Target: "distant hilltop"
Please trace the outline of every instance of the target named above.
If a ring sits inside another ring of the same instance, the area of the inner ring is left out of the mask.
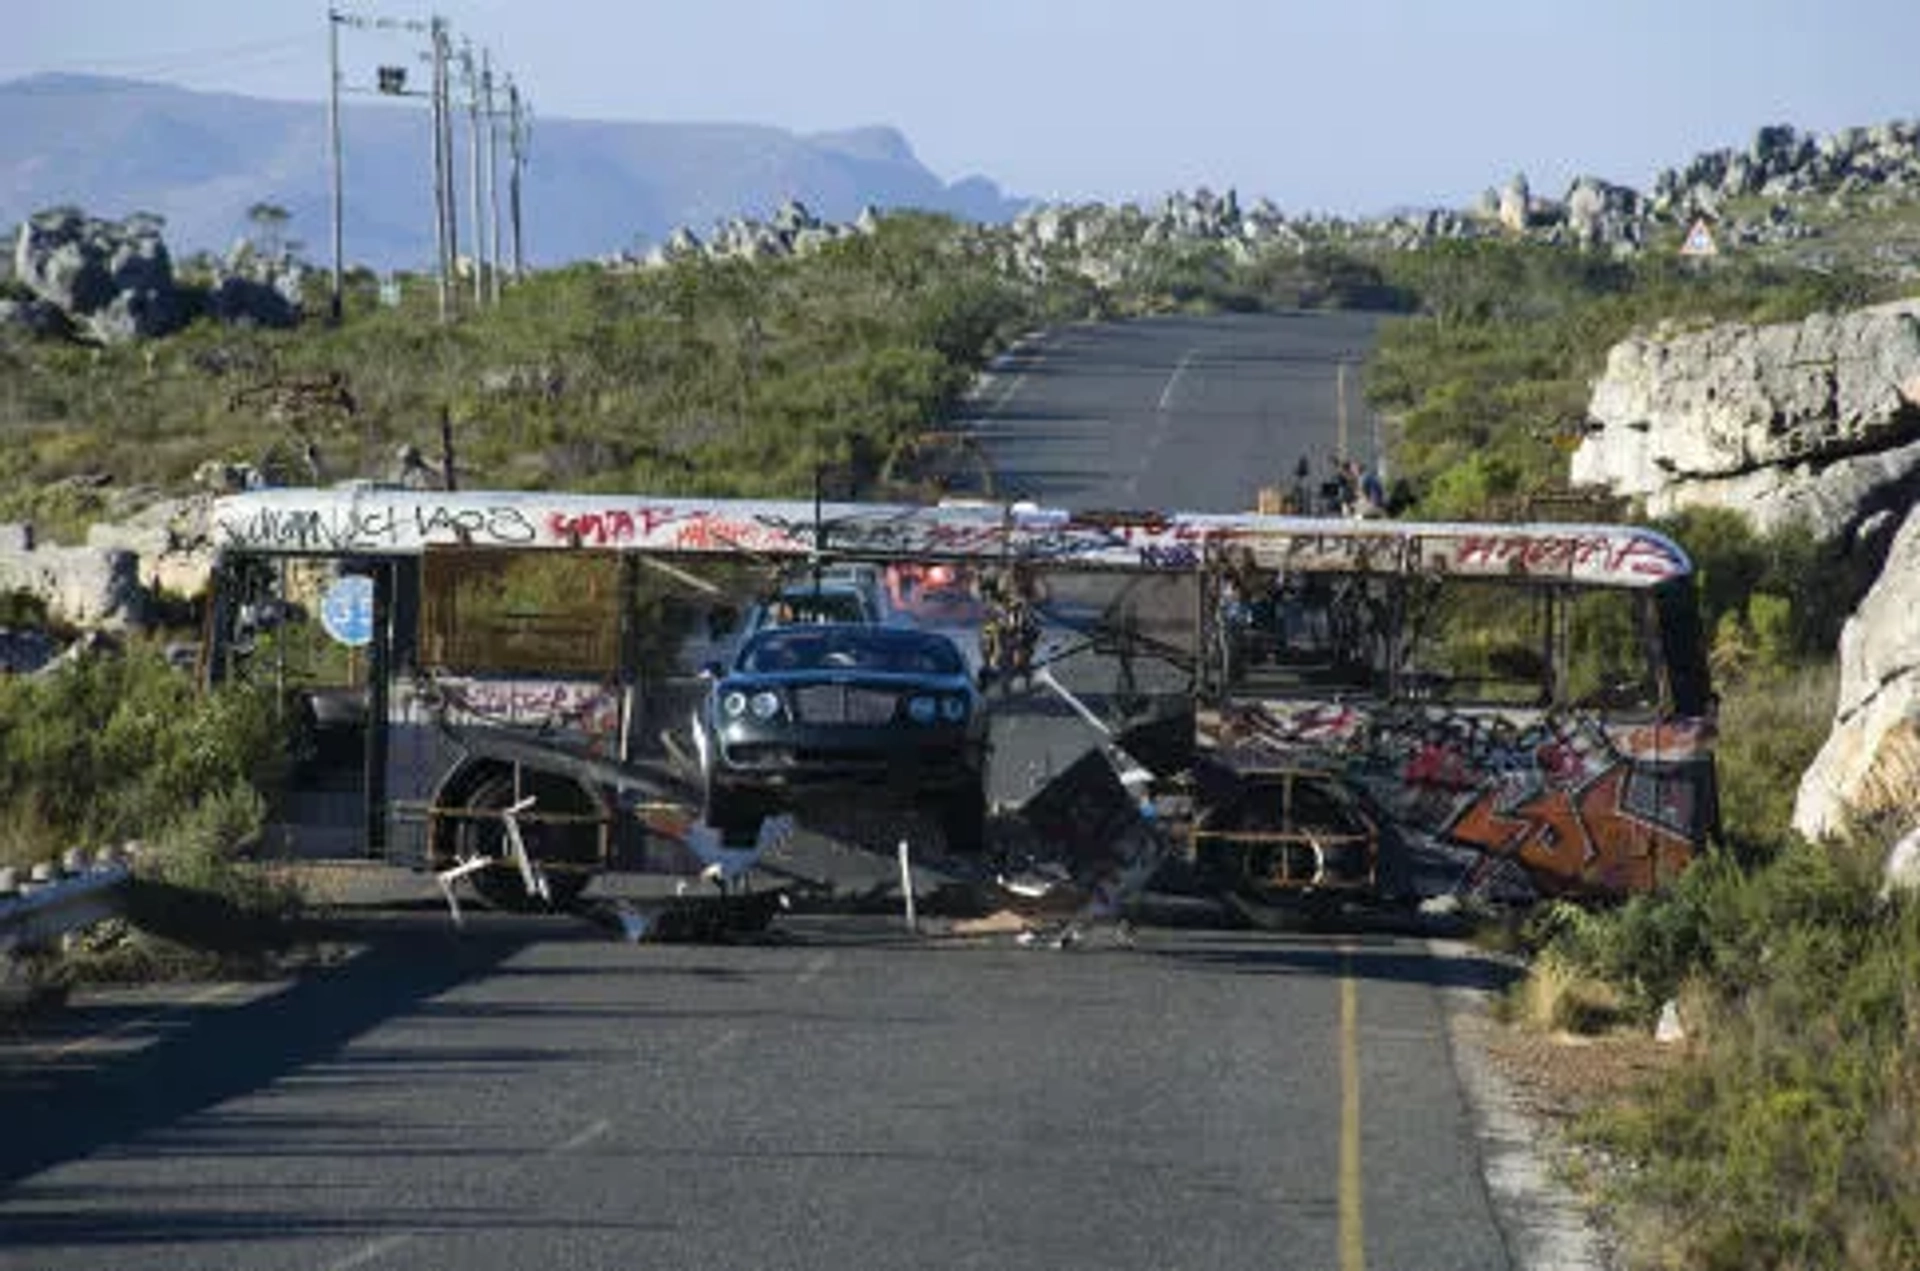
[[[323,106],[202,92],[149,82],[76,75],[44,75],[0,83],[0,223],[7,231],[47,207],[74,207],[117,219],[140,211],[163,218],[175,253],[223,252],[248,232],[247,209],[264,202],[291,213],[285,230],[312,260],[326,257],[330,231],[326,114]],[[529,263],[545,266],[641,248],[665,240],[677,225],[706,226],[738,214],[768,214],[796,199],[826,218],[852,220],[866,207],[930,209],[984,222],[1005,221],[1024,205],[981,176],[948,183],[920,164],[905,136],[887,126],[805,135],[760,125],[601,122],[542,118],[526,170],[524,222]],[[348,260],[382,269],[427,267],[434,258],[428,114],[424,107],[361,102],[343,104]],[[465,128],[455,136],[464,184]]]
[[[984,176],[947,182],[923,167],[898,129],[877,126],[803,136],[761,125],[541,120],[527,173],[524,218],[529,265],[592,260],[637,264],[693,253],[721,256],[774,256],[853,231],[868,210],[924,209],[1010,230],[1012,264],[1036,275],[1066,263],[1101,283],[1125,274],[1129,257],[1162,243],[1212,241],[1239,255],[1320,245],[1412,249],[1448,240],[1506,236],[1597,248],[1623,255],[1673,248],[1700,221],[1715,249],[1780,251],[1810,265],[1852,264],[1901,276],[1920,274],[1920,223],[1879,223],[1869,244],[1847,228],[1880,211],[1920,203],[1920,123],[1899,121],[1816,136],[1780,123],[1759,128],[1749,145],[1709,151],[1658,175],[1649,191],[1585,175],[1559,195],[1541,194],[1518,174],[1465,208],[1408,209],[1355,219],[1287,213],[1265,197],[1242,201],[1235,190],[1175,192],[1154,206],[1030,202],[1008,196]],[[45,75],[0,84],[0,233],[49,208],[77,208],[110,221],[141,214],[160,219],[173,254],[225,253],[251,232],[247,210],[262,203],[286,210],[285,244],[308,261],[327,260],[330,229],[325,110],[320,107],[91,76]],[[356,102],[343,107],[346,148],[346,248],[350,264],[427,269],[434,256],[427,119],[424,108]],[[464,185],[466,141],[456,130],[456,168]]]
[[[1169,247],[1213,247],[1240,261],[1325,247],[1366,251],[1414,251],[1448,242],[1506,238],[1598,250],[1625,258],[1652,251],[1757,252],[1819,268],[1848,267],[1884,277],[1920,278],[1920,122],[1897,122],[1814,137],[1783,125],[1762,127],[1748,148],[1711,150],[1657,176],[1651,194],[1591,176],[1578,177],[1559,198],[1536,195],[1521,174],[1464,209],[1402,209],[1376,217],[1290,215],[1264,196],[1244,203],[1235,189],[1177,191],[1153,204],[1036,203],[983,235],[1010,270],[1035,279],[1071,271],[1102,287],[1122,286],[1129,277],[1156,268],[1156,254]],[[687,256],[748,259],[805,252],[825,241],[872,228],[867,216],[852,224],[824,224],[803,206],[789,205],[769,222],[749,217],[728,217],[706,235],[684,225],[643,255],[624,253],[609,264],[654,267]]]

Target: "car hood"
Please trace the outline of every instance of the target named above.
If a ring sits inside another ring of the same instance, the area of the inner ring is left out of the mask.
[[[963,674],[944,676],[894,672],[857,668],[809,668],[796,670],[761,672],[733,672],[718,682],[717,689],[723,691],[839,683],[844,684],[895,689],[899,691],[966,692],[972,687]]]

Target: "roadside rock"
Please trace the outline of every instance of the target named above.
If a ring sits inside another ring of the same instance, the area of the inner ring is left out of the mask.
[[[249,243],[237,246],[216,271],[207,299],[208,311],[227,325],[283,329],[297,326],[303,316],[305,271],[298,262],[285,255],[274,256],[255,252]]]
[[[1642,499],[1653,516],[1692,506],[1738,507],[1765,531],[1803,517],[1822,538],[1838,538],[1878,511],[1905,509],[1920,490],[1920,322],[1911,306],[1895,305],[1759,328],[1734,323],[1695,333],[1634,337],[1615,346],[1590,401],[1588,435],[1573,455],[1570,476],[1575,485],[1604,486],[1613,494]]]
[[[1833,730],[1799,785],[1793,818],[1794,829],[1814,839],[1846,831],[1850,814],[1911,813],[1920,808],[1920,624],[1913,616],[1920,611],[1920,510],[1910,511],[1893,541],[1879,578],[1843,628],[1839,648],[1841,681]]]
[[[119,522],[97,522],[88,528],[87,547],[103,551],[118,551],[133,555],[138,583],[145,593],[193,597],[204,593],[210,585],[214,560],[209,530],[210,496],[160,500]]]
[[[1841,687],[1832,730],[1797,791],[1793,827],[1813,839],[1846,832],[1852,817],[1920,806],[1920,571],[1920,319],[1920,307],[1908,302],[1760,328],[1736,325],[1634,338],[1615,346],[1590,401],[1588,434],[1571,458],[1571,481],[1643,501],[1651,516],[1703,505],[1736,511],[1763,534],[1798,523],[1860,562],[1880,561],[1879,576],[1844,626],[1839,649]],[[1800,149],[1771,135],[1732,169],[1767,169]]]

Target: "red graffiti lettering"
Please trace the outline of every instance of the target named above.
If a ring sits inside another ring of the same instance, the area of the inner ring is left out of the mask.
[[[606,545],[631,542],[635,538],[636,526],[632,514],[624,510],[610,510],[601,512],[572,514],[556,511],[549,514],[547,523],[550,534],[557,538],[581,544]]]

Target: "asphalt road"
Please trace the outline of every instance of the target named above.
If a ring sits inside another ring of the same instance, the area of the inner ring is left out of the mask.
[[[1376,1267],[1487,1268],[1506,1266],[1448,1051],[1438,987],[1487,968],[1430,959],[1422,943],[1391,939],[1301,940],[1200,930],[1146,929],[1133,949],[1100,942],[1066,952],[979,941],[912,939],[882,919],[787,919],[784,942],[749,947],[630,946],[568,921],[485,917],[455,939],[437,916],[422,912],[371,922],[372,951],[325,975],[175,1006],[157,1019],[105,1008],[67,1018],[64,1033],[0,1047],[0,1266],[25,1268],[678,1267],[1344,1267],[1343,1248]],[[121,1029],[91,1043],[78,1030]]]
[[[1291,486],[1299,459],[1307,457],[1314,484],[1329,475],[1337,452],[1369,463],[1379,458],[1374,421],[1360,401],[1358,365],[1372,346],[1376,319],[1348,312],[1165,318],[1065,328],[1026,343],[999,361],[974,401],[969,424],[997,471],[1001,495],[1076,509],[1252,510],[1262,485]]]
[[[0,1268],[700,1267],[1497,1268],[1514,1265],[1484,1179],[1482,1154],[1446,1030],[1448,987],[1498,978],[1491,963],[1433,957],[1423,939],[1361,934],[1292,937],[1177,926],[1143,928],[1132,948],[1101,932],[1071,951],[906,932],[893,919],[787,916],[768,943],[721,947],[632,945],[575,919],[483,917],[457,936],[440,913],[424,910],[355,917],[342,932],[367,952],[294,983],[91,1000],[52,1020],[0,1032]],[[1232,507],[1335,434],[1337,361],[1365,347],[1365,321],[1318,317],[1156,322],[1067,331],[1018,353],[983,399],[979,425],[998,458],[1036,493],[1078,503]]]

